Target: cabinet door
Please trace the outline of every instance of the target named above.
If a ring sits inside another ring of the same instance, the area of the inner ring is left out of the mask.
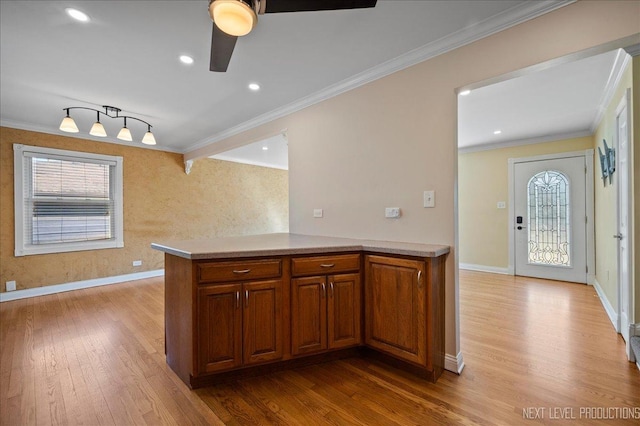
[[[361,340],[361,307],[361,291],[360,274],[344,274],[329,276],[328,296],[327,300],[328,312],[328,347],[332,349],[356,345],[360,344]]]
[[[234,368],[242,365],[242,307],[240,302],[241,284],[225,284],[202,287],[198,289],[198,351],[198,363],[199,373],[207,373]]]
[[[327,350],[326,303],[326,277],[317,277],[296,278],[291,280],[291,328],[292,354],[297,355]]]
[[[278,280],[255,282],[243,284],[243,301],[244,343],[243,356],[244,364],[251,364],[280,359],[283,353],[282,332],[283,321],[282,302],[282,281]]]
[[[367,256],[365,263],[365,320],[366,324],[365,333],[366,344],[370,346],[405,360],[423,365],[426,363],[426,323],[425,300],[425,262],[407,259],[378,256]]]

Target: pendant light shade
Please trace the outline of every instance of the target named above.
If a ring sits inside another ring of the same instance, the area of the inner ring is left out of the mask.
[[[75,122],[69,115],[69,111],[67,108],[67,116],[63,118],[63,119],[59,128],[61,130],[65,132],[76,133],[80,132]]]
[[[132,136],[130,131],[127,127],[123,127],[120,131],[117,136],[118,139],[128,141],[132,141]]]
[[[98,121],[93,124],[93,125],[89,133],[94,136],[102,137],[106,137],[107,135],[103,125]]]
[[[257,17],[254,11],[248,4],[241,0],[215,0],[210,3],[209,9],[210,15],[215,24],[219,29],[228,34],[234,36],[243,36],[249,33],[255,25]]]
[[[128,128],[127,127],[127,120],[125,116],[124,121],[124,125],[117,136],[117,138],[123,140],[128,141],[132,141],[132,137],[130,132]]]
[[[100,113],[97,113],[97,120],[93,125],[89,133],[94,136],[101,137],[106,137],[107,135],[103,125],[100,122]]]
[[[155,137],[151,131],[150,125],[148,128],[148,132],[146,132],[141,142],[144,144],[151,145],[156,145]]]

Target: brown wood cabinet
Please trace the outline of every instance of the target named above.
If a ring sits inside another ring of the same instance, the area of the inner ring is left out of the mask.
[[[334,272],[353,271],[358,272],[292,278],[291,283],[291,329],[292,355],[300,355],[359,345],[361,341],[361,299],[360,254],[347,254],[349,255],[318,256],[292,259],[292,275],[316,274],[328,271]]]
[[[434,257],[422,257],[380,254],[363,251],[357,252],[226,259],[189,259],[167,253],[165,257],[165,343],[167,362],[183,381],[193,388],[209,384],[228,376],[234,377],[242,373],[253,374],[258,367],[266,371],[273,369],[318,362],[324,359],[357,355],[356,348],[365,345],[372,355],[384,357],[434,381],[442,372],[444,361],[444,262],[446,251]]]
[[[276,280],[236,284],[216,284],[198,288],[198,360],[200,373],[211,373],[282,358],[282,282]]]
[[[441,374],[444,364],[444,331],[442,326],[444,319],[444,309],[443,262],[432,259],[427,260],[371,255],[366,255],[365,260],[365,344],[370,347],[399,359],[409,362],[424,369],[428,377],[434,380]]]

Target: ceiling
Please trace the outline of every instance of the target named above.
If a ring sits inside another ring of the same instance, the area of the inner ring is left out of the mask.
[[[463,151],[487,149],[508,144],[513,145],[589,135],[593,133],[602,116],[603,109],[612,95],[627,55],[622,49],[554,66],[473,90],[467,95],[458,97],[458,147]]]
[[[215,142],[247,128],[303,107],[570,3],[572,0],[536,1],[495,0],[423,1],[380,0],[374,9],[270,14],[261,15],[255,31],[238,40],[227,74],[208,71],[211,28],[207,0],[178,1],[0,1],[0,125],[57,134],[64,107],[81,106],[96,108],[107,104],[121,108],[123,113],[147,121],[152,125],[159,149],[184,153]],[[80,110],[71,112],[81,132],[67,135],[117,143],[116,135],[122,123],[118,120],[102,120],[109,137],[100,139],[87,134],[96,114]],[[91,17],[88,23],[74,21],[65,12],[66,7],[75,7]],[[129,124],[136,146],[147,128],[130,120]],[[185,53],[196,59],[192,65],[184,65],[177,58]],[[262,89],[254,93],[247,87],[250,82],[258,82]]]

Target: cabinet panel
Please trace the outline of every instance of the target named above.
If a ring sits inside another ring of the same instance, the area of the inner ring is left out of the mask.
[[[331,349],[361,344],[361,287],[360,274],[342,274],[338,275],[329,276],[328,309],[328,345]]]
[[[422,364],[426,363],[426,322],[424,280],[425,262],[406,259],[392,258],[377,256],[367,256],[365,263],[366,283],[365,287],[366,327],[366,344],[411,362]]]
[[[282,259],[267,259],[263,260],[239,261],[209,262],[197,263],[198,281],[202,283],[211,282],[250,281],[250,280],[276,278],[280,277],[282,273]]]
[[[283,353],[282,334],[282,282],[278,280],[246,283],[243,286],[244,308],[243,312],[244,332],[244,364],[251,364],[280,359]]]
[[[240,284],[205,286],[198,289],[198,365],[200,373],[213,372],[237,367],[242,364],[242,313],[240,303],[240,293],[242,288]]]
[[[310,257],[299,257],[291,259],[292,265],[292,276],[331,274],[339,272],[347,272],[358,271],[360,268],[360,254],[346,254],[344,255],[314,256]]]
[[[307,277],[291,279],[291,330],[292,354],[297,355],[325,350],[327,346],[326,305],[326,277]]]

